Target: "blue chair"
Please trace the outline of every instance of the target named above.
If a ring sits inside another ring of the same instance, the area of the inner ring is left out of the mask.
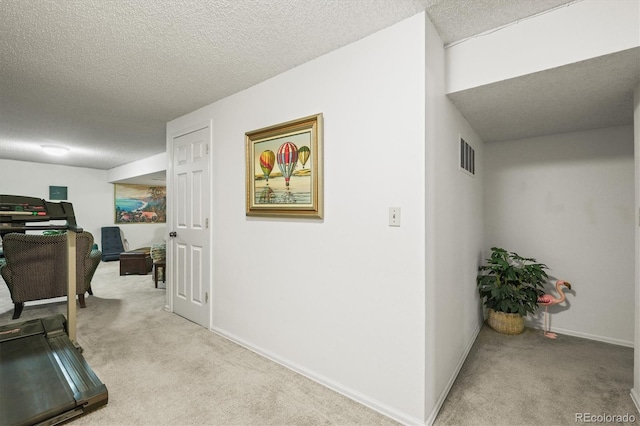
[[[102,261],[112,261],[120,259],[120,254],[125,251],[121,233],[119,226],[114,226],[110,227],[101,227]]]

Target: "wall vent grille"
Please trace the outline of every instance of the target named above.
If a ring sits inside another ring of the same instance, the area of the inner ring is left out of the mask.
[[[475,150],[460,136],[460,168],[465,171],[472,175],[475,175]]]

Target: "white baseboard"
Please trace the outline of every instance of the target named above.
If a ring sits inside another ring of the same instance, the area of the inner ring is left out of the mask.
[[[632,388],[630,394],[632,400],[637,410],[640,412],[640,400],[639,396],[635,390],[635,388]]]
[[[318,383],[349,398],[366,406],[392,419],[405,425],[424,425],[423,421],[386,405],[363,394],[296,364],[275,354],[254,345],[236,336],[214,327],[209,330],[255,353],[281,365]]]
[[[629,341],[625,340],[617,339],[605,336],[596,335],[577,331],[554,327],[550,327],[550,331],[560,334],[583,338],[591,340],[623,346],[632,348],[635,346],[633,341]],[[525,325],[528,327],[543,330],[543,326],[536,322],[526,321],[525,319]]]
[[[455,369],[445,387],[439,396],[437,401],[425,423],[426,426],[431,426],[434,422],[459,373],[476,339],[484,323],[480,323],[468,343]]]

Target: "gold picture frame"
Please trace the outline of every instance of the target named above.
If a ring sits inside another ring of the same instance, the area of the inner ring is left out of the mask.
[[[322,113],[252,131],[246,133],[246,216],[252,216],[323,218],[323,118]]]

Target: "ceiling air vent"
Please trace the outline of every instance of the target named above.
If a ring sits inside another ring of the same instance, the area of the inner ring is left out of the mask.
[[[460,136],[460,156],[459,154],[460,162],[460,169],[472,175],[475,175],[475,152],[473,148]]]

